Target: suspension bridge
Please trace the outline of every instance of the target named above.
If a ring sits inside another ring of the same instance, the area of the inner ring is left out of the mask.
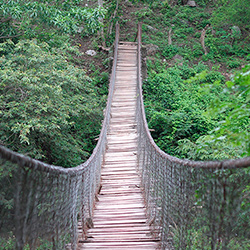
[[[239,215],[242,202],[246,198],[243,194],[243,188],[250,182],[240,171],[250,166],[250,157],[241,159],[224,161],[198,162],[179,159],[166,154],[157,147],[150,134],[146,121],[143,103],[141,71],[141,25],[138,24],[137,42],[125,42],[119,41],[119,25],[116,26],[116,37],[114,45],[114,59],[109,88],[109,94],[102,128],[97,145],[88,161],[74,168],[67,169],[49,165],[14,152],[0,145],[0,163],[16,165],[16,185],[14,189],[14,212],[16,249],[21,250],[28,243],[31,249],[37,249],[41,238],[51,242],[53,249],[187,249],[196,244],[197,237],[201,238],[201,247],[207,244],[213,249],[226,249],[236,234],[249,239],[249,228]],[[243,229],[238,227],[239,224],[243,225]]]

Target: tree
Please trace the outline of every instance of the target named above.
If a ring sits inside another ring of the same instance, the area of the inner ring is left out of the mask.
[[[215,159],[220,160],[250,156],[250,124],[249,120],[250,104],[250,65],[248,65],[241,72],[237,73],[232,81],[228,81],[222,92],[223,94],[228,96],[228,98],[222,99],[218,97],[213,100],[209,106],[206,113],[204,113],[209,119],[213,119],[217,122],[212,130],[208,131],[206,135],[202,135],[194,142],[188,139],[184,139],[179,142],[178,152],[182,154],[182,156],[190,159],[209,160]],[[210,91],[217,82],[212,85],[207,85],[207,91]],[[204,79],[202,75],[200,79]]]
[[[93,9],[89,8],[80,7],[80,1],[74,1],[70,0],[64,1],[54,1],[52,5],[49,1],[41,1],[8,0],[10,1],[0,0],[0,38],[4,39],[23,34],[27,37],[35,37],[39,33],[44,32],[45,27],[48,31],[52,26],[62,32],[70,34],[81,32],[87,35],[97,32],[101,26],[101,21],[106,11],[101,7]]]
[[[6,146],[37,159],[41,159],[49,163],[68,167],[77,165],[83,162],[89,156],[89,146],[92,150],[93,138],[89,144],[86,134],[90,133],[90,139],[93,132],[95,137],[99,132],[96,126],[96,120],[99,121],[102,113],[100,102],[96,95],[95,89],[90,78],[86,76],[84,71],[67,62],[66,58],[62,51],[58,49],[52,49],[45,43],[39,43],[35,40],[23,40],[15,44],[11,41],[1,44],[1,52],[6,54],[0,58],[1,65],[0,74],[0,92],[1,96],[0,101],[0,143]],[[91,127],[86,129],[80,125],[88,123],[87,121],[92,121],[87,125]],[[66,51],[74,53],[72,48],[68,47]]]

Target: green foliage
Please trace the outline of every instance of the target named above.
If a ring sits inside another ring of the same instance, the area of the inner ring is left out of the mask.
[[[144,86],[146,98],[145,102],[147,114],[149,118],[148,122],[150,128],[155,130],[151,133],[160,147],[168,153],[181,157],[198,160],[204,160],[237,158],[242,156],[249,155],[249,121],[248,117],[249,111],[249,78],[248,71],[237,75],[235,83],[227,82],[232,88],[225,88],[223,84],[225,80],[223,76],[218,72],[214,71],[201,71],[205,67],[201,65],[191,68],[184,64],[181,66],[176,66],[163,71],[148,78]]]
[[[9,234],[2,238],[0,238],[0,250],[11,250],[15,249],[15,237],[11,231]],[[44,250],[53,249],[53,243],[46,240],[39,239],[39,246],[36,247],[36,250]],[[29,244],[26,244],[23,249],[24,250],[31,250],[31,246],[30,248]]]
[[[227,65],[230,69],[235,68],[236,68],[240,67],[241,63],[239,60],[230,60],[226,63]]]
[[[249,103],[250,84],[249,71],[250,67],[246,66],[241,73],[236,74],[233,81],[226,82],[227,87],[223,87],[223,94],[229,98],[221,99],[221,96],[214,99],[212,103],[207,107],[207,111],[205,115],[211,119],[216,119],[215,127],[206,135],[200,136],[195,142],[188,139],[179,140],[178,153],[185,157],[192,159],[209,160],[215,159],[220,160],[224,159],[237,158],[250,155],[250,129],[249,114],[250,108]],[[207,91],[211,91],[212,86],[208,84]]]
[[[160,147],[170,154],[176,154],[176,146],[177,141],[185,138],[189,138],[195,140],[199,138],[199,136],[206,134],[214,125],[214,121],[207,117],[203,114],[206,109],[212,100],[219,96],[223,88],[221,84],[215,85],[208,94],[202,84],[212,80],[214,82],[224,80],[220,73],[202,71],[205,67],[204,65],[200,64],[193,68],[191,68],[186,64],[163,70],[162,73],[149,77],[144,85],[144,89],[146,97],[145,104],[148,117],[149,127],[155,130],[152,134]],[[194,77],[195,80],[184,81],[188,78],[195,76],[196,73],[204,74],[203,81],[198,76]]]
[[[99,30],[101,26],[100,19],[104,17],[106,11],[102,8],[98,8],[92,9],[79,6],[80,1],[73,1],[69,0],[65,1],[54,1],[52,5],[47,1],[24,1],[22,0],[8,1],[0,0],[0,16],[10,18],[11,21],[0,23],[0,27],[1,33],[7,36],[15,35],[18,32],[24,33],[26,37],[31,38],[42,32],[45,28],[49,29],[51,26],[56,28],[62,32],[70,34],[76,33],[78,32],[87,35],[92,34]],[[17,30],[14,28],[17,27]]]
[[[175,56],[178,52],[178,48],[177,46],[167,45],[169,46],[164,46],[164,51],[163,49],[162,54],[166,59],[170,59]]]
[[[163,7],[159,5],[151,14],[152,6],[147,9],[147,18],[144,22],[161,32],[143,26],[143,41],[157,45],[159,49],[155,56],[147,61],[148,78],[144,86],[148,119],[150,128],[154,129],[152,134],[160,147],[169,153],[181,157],[195,159],[220,159],[241,157],[246,154],[246,147],[242,145],[238,146],[221,139],[211,144],[215,140],[211,137],[213,129],[219,127],[218,122],[225,117],[223,113],[217,113],[213,116],[206,113],[213,102],[220,105],[232,102],[244,103],[243,99],[235,94],[235,89],[230,92],[224,89],[225,76],[229,77],[229,70],[239,68],[247,62],[247,57],[250,53],[250,46],[241,27],[246,28],[246,24],[239,28],[234,26],[238,23],[231,23],[227,26],[214,25],[213,6],[223,6],[227,1],[197,1],[198,8],[190,8],[186,6]],[[201,30],[208,24],[213,25],[206,30],[205,44],[209,54],[205,55],[200,42]],[[172,28],[172,45],[168,44],[167,38],[170,27]],[[241,124],[235,122],[241,131],[247,128],[247,124]],[[210,5],[211,9],[200,7],[202,2],[204,6]],[[243,1],[242,6],[237,8],[241,8],[247,4]],[[144,18],[140,14],[140,19]]]
[[[224,118],[219,121],[218,126],[211,132],[213,133],[212,137],[216,140],[225,140],[228,144],[232,144],[233,146],[242,148],[243,152],[241,156],[250,156],[250,123],[249,119],[250,105],[250,65],[248,65],[240,72],[236,74],[233,81],[227,81],[227,87],[223,89],[226,94],[236,97],[231,100],[226,101],[222,103],[217,102],[216,100],[215,105],[212,105],[207,114],[211,116],[220,115]]]
[[[15,238],[12,233],[8,233],[10,234],[6,236],[2,238],[1,236],[0,238],[0,250],[13,250],[15,247]]]
[[[64,54],[67,50],[74,54],[74,50],[70,47],[64,50],[56,49],[52,49],[45,43],[38,44],[36,40],[30,41],[23,40],[15,45],[10,41],[1,45],[1,50],[4,55],[0,59],[1,63],[0,78],[1,107],[0,112],[1,121],[0,126],[0,137],[1,143],[20,151],[27,153],[32,157],[45,160],[51,163],[68,167],[77,165],[84,161],[89,154],[87,152],[91,151],[93,142],[93,136],[86,137],[86,134],[90,133],[98,134],[98,128],[94,126],[87,129],[83,127],[101,117],[100,102],[97,98],[97,94],[94,89],[91,79],[87,77],[83,71],[68,63]],[[9,53],[9,47],[13,48],[12,53]]]
[[[178,6],[165,8],[159,5],[151,14],[151,7],[144,11],[140,10],[135,13],[140,13],[139,19],[155,29],[148,29],[144,26],[143,28],[145,35],[143,35],[143,41],[147,43],[152,43],[158,45],[160,49],[161,56],[168,60],[170,60],[177,54],[183,57],[193,63],[199,60],[209,63],[218,64],[226,66],[230,69],[239,67],[245,64],[246,57],[250,52],[250,44],[246,38],[247,33],[243,30],[247,30],[245,25],[237,27],[235,23],[224,25],[215,24],[214,18],[211,14],[215,13],[213,8],[202,8],[199,1],[197,8],[192,8],[185,6]],[[200,39],[202,30],[207,24],[211,26],[206,30],[205,45],[208,51],[208,55],[204,55],[204,51],[201,45]],[[172,29],[172,45],[169,45],[167,37],[170,26]],[[214,5],[213,1],[203,1],[205,5],[209,4],[210,6]],[[226,2],[215,2],[220,5]],[[147,18],[142,16],[147,12]],[[235,61],[238,63],[231,63],[228,61]],[[236,58],[241,56],[241,61]],[[157,34],[156,30],[160,30]]]
[[[10,230],[12,230],[13,226],[11,222],[13,221],[13,186],[11,185],[13,182],[13,165],[7,163],[0,159],[0,211],[0,215],[1,219],[0,223],[1,233],[6,233]],[[0,244],[1,247],[1,242]],[[0,240],[1,241],[1,237]]]
[[[213,16],[212,21],[215,26],[228,26],[237,25],[241,27],[239,28],[249,29],[250,27],[249,23],[250,15],[250,8],[249,1],[247,0],[228,0],[230,1],[225,1],[221,3],[221,5],[213,14]]]

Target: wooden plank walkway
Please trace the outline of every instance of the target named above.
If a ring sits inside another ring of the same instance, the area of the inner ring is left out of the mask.
[[[93,221],[94,227],[88,230],[87,235],[87,239],[78,244],[79,249],[142,249],[158,249],[158,241],[152,238],[146,218],[144,201],[140,187],[140,179],[136,171],[137,159],[137,139],[135,119],[136,97],[137,61],[137,47],[135,43],[131,43],[119,42],[118,55],[117,71],[114,94],[112,102],[110,128],[107,141],[107,150],[105,156],[105,162],[102,171],[101,189],[95,209]]]

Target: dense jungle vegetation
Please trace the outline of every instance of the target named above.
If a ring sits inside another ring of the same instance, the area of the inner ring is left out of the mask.
[[[113,0],[107,1],[75,0],[56,0],[52,1],[38,0],[0,0],[0,144],[31,157],[48,163],[65,167],[73,167],[85,161],[90,155],[96,143],[100,129],[107,92],[110,68],[112,61],[112,45],[115,34],[114,24],[118,20],[121,26],[121,39],[134,41],[138,21],[142,22],[144,51],[143,60],[148,73],[144,75],[144,99],[149,127],[158,146],[166,152],[177,157],[199,160],[229,159],[250,156],[250,9],[249,0],[196,0],[196,7],[189,7],[186,0]],[[13,206],[9,184],[12,180],[12,169],[4,165],[0,170],[0,217],[7,219],[0,222],[0,227],[5,227],[3,237],[10,229],[3,223],[11,219]],[[246,197],[244,205],[244,215],[249,222],[250,199],[249,194],[250,186],[245,186]],[[0,249],[13,249],[13,240],[10,236],[7,241],[0,242]],[[93,57],[84,52],[91,49],[97,52]],[[242,248],[233,249],[249,249],[249,240]],[[249,168],[244,174],[250,174]]]
[[[140,18],[146,15],[148,20],[143,20],[144,24],[143,41],[157,45],[157,51],[154,56],[147,57],[147,65],[148,75],[144,85],[146,100],[145,104],[150,128],[154,129],[152,134],[159,146],[168,153],[178,157],[198,160],[239,158],[250,154],[249,117],[249,86],[250,82],[249,69],[249,55],[250,51],[249,30],[250,10],[246,1],[196,1],[199,7],[193,8],[178,5],[171,7],[165,2],[154,1],[151,5],[151,9],[135,13]],[[201,33],[205,31],[204,47],[201,42]],[[157,23],[157,27],[153,28],[153,23]],[[165,8],[160,7],[165,3]]]

